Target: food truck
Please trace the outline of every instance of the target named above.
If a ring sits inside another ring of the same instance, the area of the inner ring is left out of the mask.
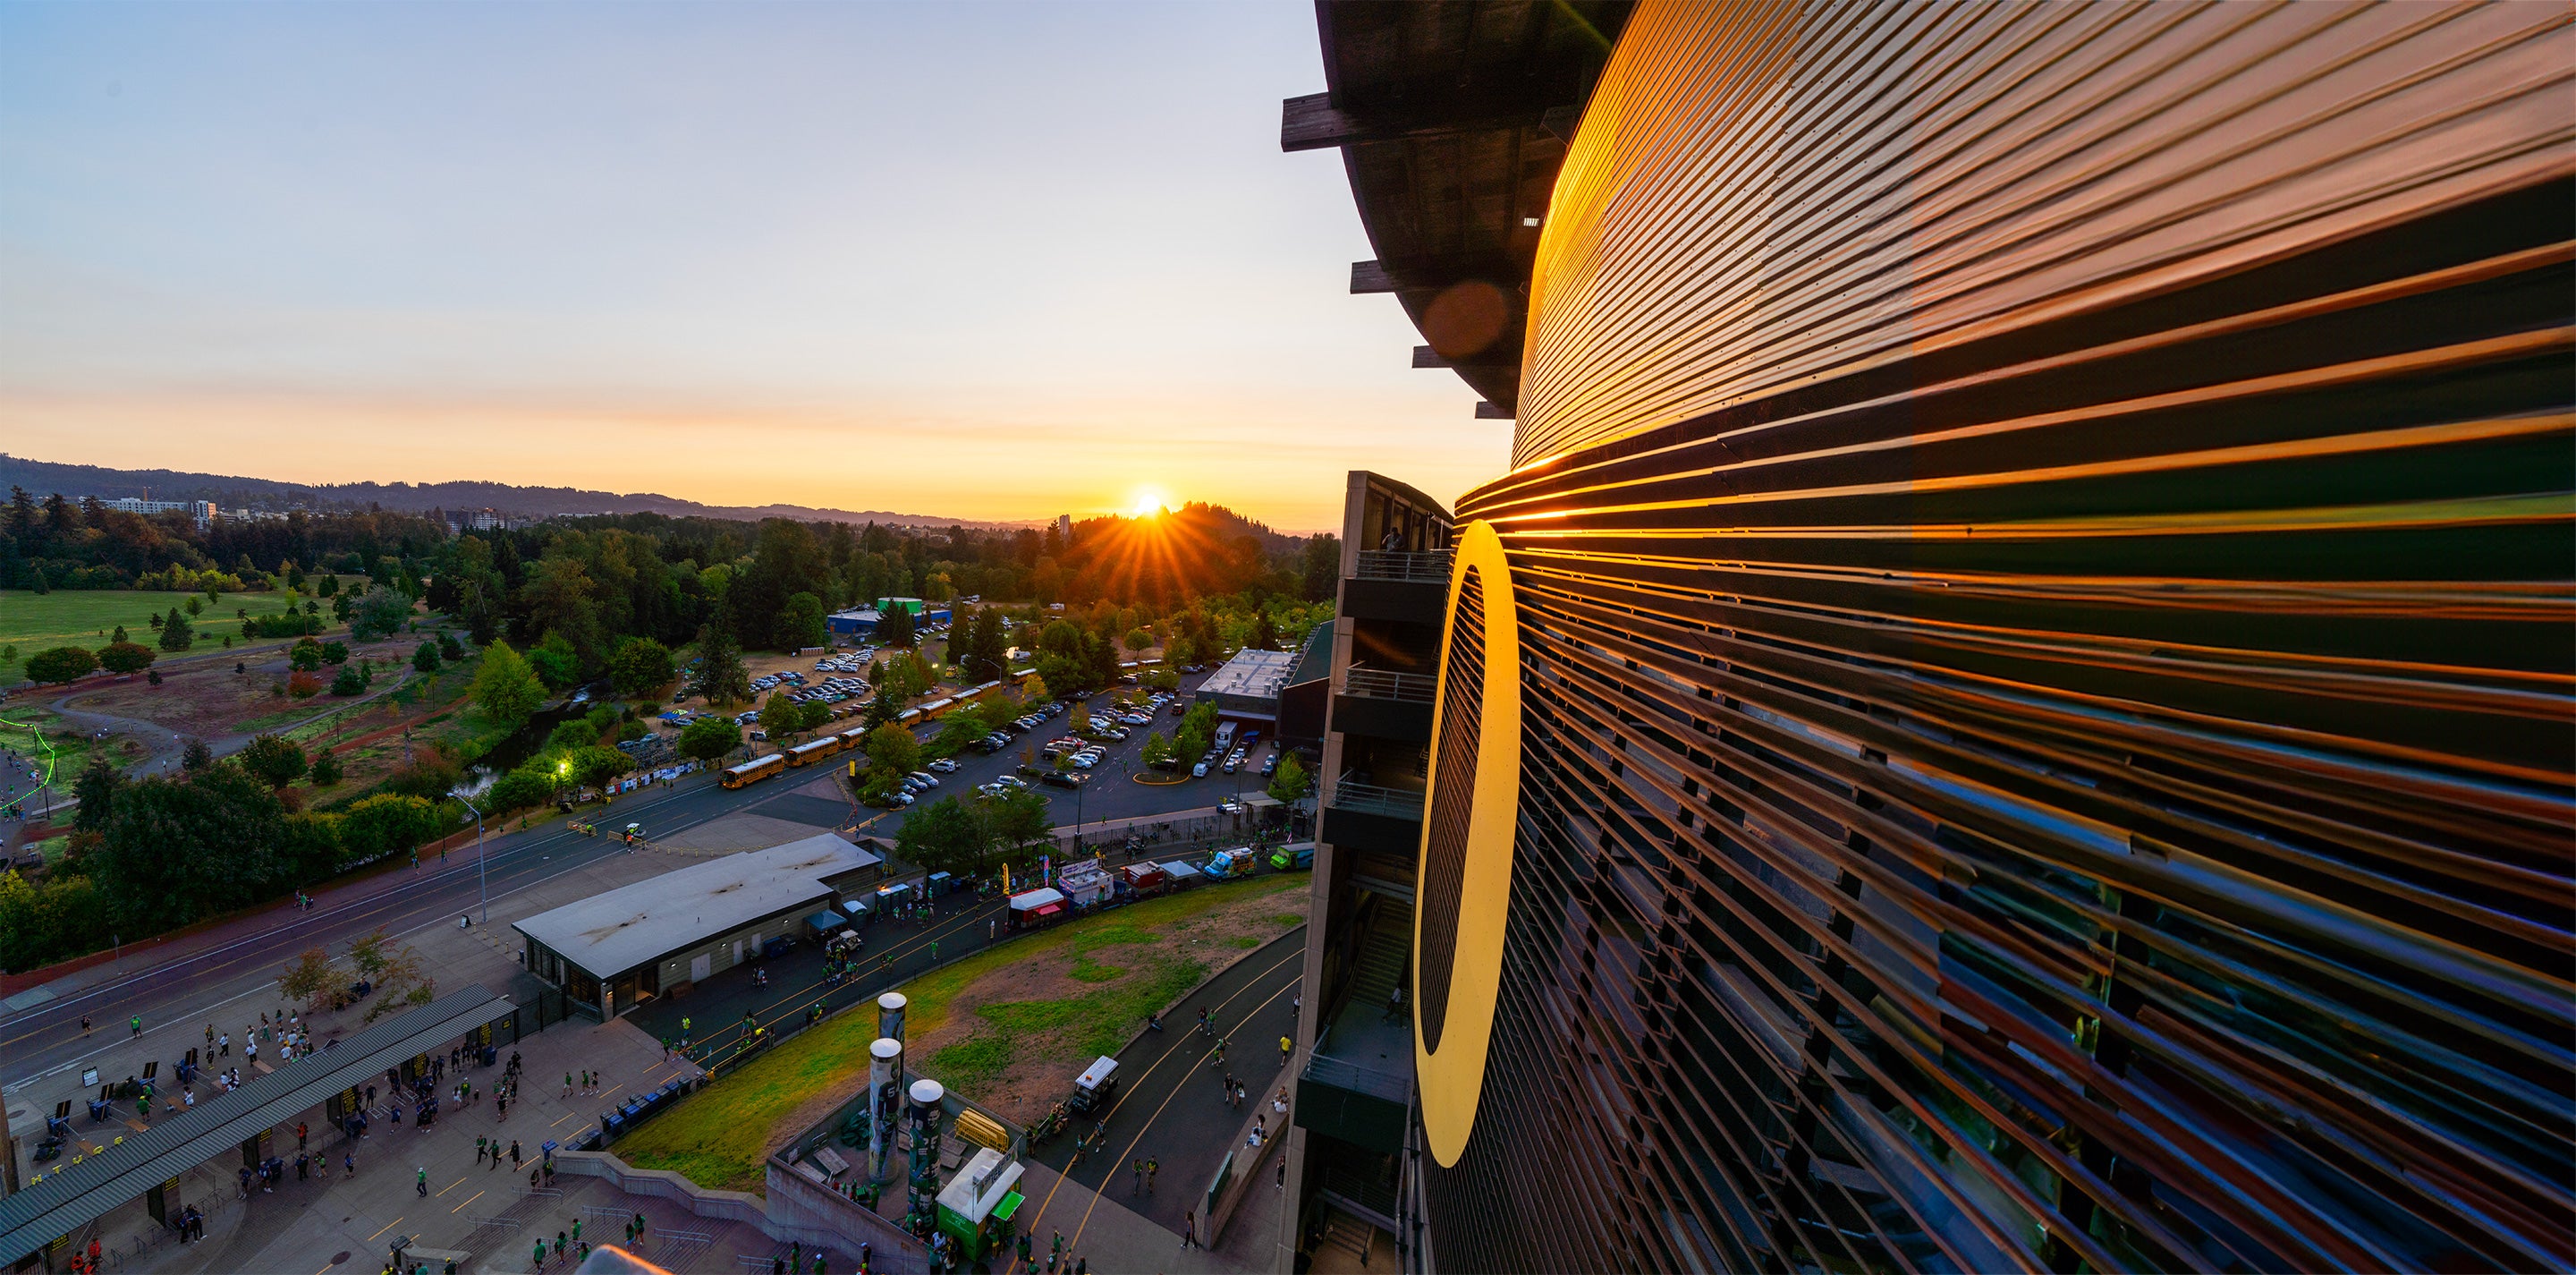
[[[1120,881],[1127,891],[1137,897],[1149,897],[1165,892],[1172,880],[1159,864],[1147,862],[1128,865],[1120,870]]]
[[[1106,1107],[1114,1097],[1119,1083],[1117,1075],[1118,1065],[1115,1059],[1107,1056],[1099,1056],[1075,1079],[1073,1091],[1068,1100],[1068,1106],[1077,1113],[1089,1113]]]
[[[1107,900],[1113,891],[1112,877],[1105,867],[1093,860],[1076,860],[1057,873],[1056,886],[1074,906],[1081,908],[1094,907]]]
[[[1071,910],[1063,893],[1053,888],[1043,887],[1010,896],[1008,907],[1011,927],[1015,930],[1038,927],[1051,924],[1067,915]]]

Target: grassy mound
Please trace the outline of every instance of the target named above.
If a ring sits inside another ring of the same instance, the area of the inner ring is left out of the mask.
[[[1115,1053],[1151,1014],[1207,977],[1209,963],[1182,951],[1167,929],[1224,906],[1308,886],[1303,872],[1213,885],[1087,918],[979,952],[899,987],[910,998],[906,1034],[915,1043],[955,1037],[914,1067],[979,1101],[1007,1071],[1040,1051],[1084,1056]],[[877,1021],[874,1012],[842,1012],[788,1039],[615,1144],[612,1149],[632,1166],[676,1170],[705,1188],[757,1191],[764,1185],[763,1161],[782,1124],[808,1103],[847,1097],[863,1086]],[[1025,986],[1027,971],[1042,964],[1086,989],[1071,996],[1003,1001],[985,996],[996,988]],[[1281,932],[1304,919],[1298,912],[1268,913]],[[968,1021],[950,1022],[962,996],[972,1002]]]

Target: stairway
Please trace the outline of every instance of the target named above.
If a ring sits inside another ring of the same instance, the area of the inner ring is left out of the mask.
[[[1327,1210],[1327,1219],[1324,1239],[1325,1245],[1352,1253],[1363,1266],[1367,1265],[1375,1228],[1366,1223],[1357,1220],[1337,1209]]]
[[[1351,984],[1349,1004],[1382,1010],[1395,988],[1408,982],[1408,963],[1412,925],[1411,911],[1382,905],[1375,912],[1363,941]]]

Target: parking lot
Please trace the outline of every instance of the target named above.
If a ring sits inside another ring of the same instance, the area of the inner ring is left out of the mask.
[[[1178,773],[1148,771],[1141,759],[1142,746],[1151,732],[1175,735],[1181,719],[1166,707],[1157,711],[1150,725],[1128,727],[1127,740],[1098,743],[1101,759],[1086,772],[1090,780],[1076,791],[1032,782],[1033,789],[1048,798],[1059,826],[1214,808],[1228,801],[1263,793],[1268,781],[1258,773],[1265,759],[1276,753],[1277,743],[1267,728],[1236,774],[1226,775],[1213,766],[1206,778],[1190,778],[1187,757]],[[1023,734],[999,755],[969,750],[954,758],[958,769],[934,776],[941,782],[918,799],[925,804],[945,795],[973,799],[979,786],[1016,773],[1023,764],[1047,764],[1039,749],[1049,741],[1068,734],[1069,710]],[[1096,715],[1107,714],[1119,695],[1137,696],[1135,687],[1090,696],[1086,703]],[[1205,673],[1183,676],[1179,696],[1184,704]],[[926,742],[937,734],[936,724],[922,727],[916,732]],[[901,820],[896,813],[881,828]],[[1140,774],[1160,782],[1139,782]]]

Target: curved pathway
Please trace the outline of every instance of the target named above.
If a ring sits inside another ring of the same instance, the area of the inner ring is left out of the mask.
[[[127,768],[130,779],[176,772],[184,755],[187,738],[151,721],[71,707],[71,701],[95,688],[83,688],[57,698],[47,706],[68,723],[84,731],[131,735],[146,743],[151,755]],[[404,666],[392,681],[363,695],[338,702],[303,719],[261,733],[283,734],[302,728],[331,715],[370,703],[408,683],[414,671]],[[212,756],[221,757],[238,751],[257,735],[253,733],[236,732],[204,740]]]

